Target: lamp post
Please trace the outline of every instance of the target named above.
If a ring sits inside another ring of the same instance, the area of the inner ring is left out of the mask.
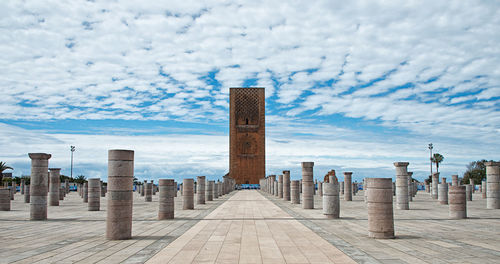
[[[431,178],[433,173],[432,170],[432,154],[433,144],[431,143],[429,143],[428,147],[430,151],[430,166]]]
[[[73,153],[75,150],[75,146],[70,146],[71,154],[71,173],[70,171],[71,175],[70,174],[71,178],[72,179],[73,179],[72,175],[73,169]]]

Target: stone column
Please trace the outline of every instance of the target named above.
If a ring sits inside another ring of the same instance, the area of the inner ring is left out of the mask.
[[[330,176],[329,182],[326,182],[322,184],[323,209],[323,214],[328,218],[339,218],[340,208],[339,190],[338,181],[335,176]],[[335,177],[335,179],[332,178]]]
[[[177,182],[174,181],[174,191],[175,189],[174,193],[174,197],[177,197],[178,190],[178,186]]]
[[[385,239],[394,238],[393,202],[392,187],[392,178],[366,178],[367,188],[367,199],[368,221],[369,226],[368,228],[370,238]],[[397,166],[397,168],[406,167],[407,165]],[[405,185],[408,183],[405,180]]]
[[[275,181],[274,184],[274,196],[278,197],[278,181]]]
[[[392,186],[393,196],[397,195],[396,194],[396,189],[395,182],[392,182]]]
[[[302,179],[300,179],[299,182],[299,193],[303,194],[302,193]]]
[[[190,210],[194,209],[194,179],[183,179],[183,195],[182,193],[183,201],[183,210]]]
[[[431,193],[432,199],[438,199],[438,191],[439,177],[439,173],[433,173],[432,178],[432,195]]]
[[[208,181],[207,179],[206,186],[206,195],[205,200],[208,201],[213,201],[213,185],[214,181]]]
[[[298,180],[294,180],[292,181],[291,182],[291,203],[294,204],[300,204],[300,196],[299,189],[300,183]]]
[[[64,187],[60,187],[59,196],[59,200],[62,201],[64,200],[65,194],[65,189]]]
[[[88,182],[84,182],[83,187],[83,201],[84,203],[88,203]]]
[[[352,201],[352,172],[344,172],[344,200],[347,201]]]
[[[468,201],[472,201],[472,186],[471,184],[467,184],[465,185],[466,189],[466,200]]]
[[[466,204],[466,186],[461,185],[463,186],[452,185],[450,188],[449,195],[449,217],[452,219],[463,219],[467,217]]]
[[[340,194],[343,195],[344,195],[345,191],[344,193],[344,182],[340,182]]]
[[[10,199],[13,200],[14,200],[15,192],[16,186],[15,188],[15,183],[13,183],[13,185],[9,187],[10,193]]]
[[[452,178],[452,186],[457,186],[459,185],[458,176],[459,175],[453,175],[451,176]]]
[[[302,192],[303,190],[302,197],[303,209],[313,209],[314,207],[314,200],[313,193],[314,195],[313,174],[313,170],[314,162],[302,162]]]
[[[278,198],[283,198],[283,175],[279,175],[278,178]]]
[[[98,178],[91,178],[89,179],[88,180],[88,211],[99,211],[100,209],[100,192],[101,194],[100,179]]]
[[[155,195],[156,193],[155,189],[154,180],[151,180],[151,183],[152,195]]]
[[[408,183],[407,166],[410,164],[407,162],[395,162],[394,165],[396,168],[396,208],[402,210],[409,210],[408,189]]]
[[[65,180],[65,194],[68,194],[70,191],[69,180]]]
[[[147,180],[144,180],[142,185],[141,188],[141,196],[145,196],[145,193]]]
[[[198,176],[197,179],[197,204],[205,204],[205,176]]]
[[[218,198],[218,185],[214,180],[213,187],[213,198],[216,199]]]
[[[487,179],[486,188],[487,209],[500,209],[500,162],[485,162],[484,164],[486,167],[486,175]]]
[[[484,180],[481,182],[482,186],[482,198],[485,199],[487,198],[487,192],[486,181]]]
[[[10,211],[11,207],[10,189],[0,189],[0,211]]]
[[[23,179],[21,179],[21,190],[20,190],[22,195],[24,195],[25,189],[24,191],[25,185],[25,180]]]
[[[284,170],[283,173],[283,199],[286,201],[290,201],[290,171],[288,170]]]
[[[323,197],[323,184],[320,180],[318,183],[318,188],[317,192],[318,196]]]
[[[150,183],[146,182],[144,185],[145,198],[145,202],[152,202],[152,183]]]
[[[314,180],[313,187],[314,192],[313,195],[316,195],[317,193],[317,189],[316,191],[317,186],[317,182],[318,184],[317,180]]]
[[[412,196],[413,191],[412,186],[412,178],[413,172],[407,172],[408,174],[408,201],[412,201],[413,195]]]
[[[446,178],[444,177],[443,176],[442,181],[438,186],[438,200],[440,204],[448,204],[448,185],[446,182]]]
[[[48,175],[48,160],[51,158],[51,154],[41,153],[30,153],[28,154],[31,159],[31,174],[30,183],[31,187],[30,194],[30,220],[47,220],[47,205]]]
[[[159,220],[172,219],[174,218],[174,193],[176,192],[176,188],[174,185],[174,179],[159,179],[159,207],[158,218]]]
[[[49,168],[49,179],[50,183],[49,188],[49,205],[52,206],[59,206],[59,202],[60,176],[60,168]]]
[[[100,189],[101,197],[105,197],[106,191],[106,186],[104,186],[104,184],[101,180],[100,183]]]
[[[425,185],[425,191],[426,193],[430,193],[430,184],[426,182]]]
[[[134,151],[130,150],[108,150],[108,191],[106,228],[106,238],[109,240],[115,240],[130,239],[132,231],[133,188],[134,168]]]
[[[476,192],[475,191],[475,186],[474,179],[470,178],[469,180],[470,182],[471,187],[472,185],[472,193]]]
[[[26,203],[30,203],[30,185],[25,185],[25,189],[24,202]]]

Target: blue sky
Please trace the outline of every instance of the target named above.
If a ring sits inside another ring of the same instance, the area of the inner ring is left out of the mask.
[[[69,145],[76,145],[74,174],[106,178],[107,149],[116,148],[134,149],[136,153],[135,174],[140,179],[177,178],[205,175],[214,179],[226,173],[228,166],[228,95],[230,87],[257,86],[266,88],[266,174],[277,174],[286,169],[292,170],[292,178],[300,177],[300,161],[315,161],[315,177],[321,178],[328,170],[353,171],[353,177],[392,177],[395,173],[392,162],[408,160],[415,177],[421,180],[429,174],[427,143],[432,142],[445,159],[440,168],[443,177],[463,173],[467,162],[484,158],[498,160],[500,125],[500,34],[500,5],[494,1],[380,1],[297,1],[289,4],[278,1],[158,1],[138,4],[132,1],[1,1],[0,16],[0,159],[15,167],[14,175],[30,174],[28,152],[45,152],[53,154],[49,166],[62,168],[62,173],[69,174]]]

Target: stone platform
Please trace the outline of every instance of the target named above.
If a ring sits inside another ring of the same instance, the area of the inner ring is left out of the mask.
[[[307,210],[258,191],[236,191],[204,205],[195,205],[195,210],[182,210],[182,196],[176,198],[175,220],[156,221],[158,210],[158,196],[153,196],[153,202],[145,202],[144,198],[134,193],[133,236],[132,240],[110,241],[105,240],[106,198],[101,199],[101,211],[89,212],[86,205],[76,193],[70,193],[58,207],[48,207],[48,221],[29,221],[29,204],[23,203],[23,196],[18,193],[12,204],[12,211],[0,212],[0,263],[231,263],[483,263],[500,263],[500,210],[487,210],[480,193],[475,193],[473,202],[468,202],[468,220],[448,220],[448,206],[440,204],[426,193],[420,192],[410,205],[410,211],[395,210],[395,221],[396,239],[376,240],[368,238],[366,206],[361,192],[350,202],[341,200],[340,219],[324,219],[321,208],[321,197],[315,196],[315,209]]]

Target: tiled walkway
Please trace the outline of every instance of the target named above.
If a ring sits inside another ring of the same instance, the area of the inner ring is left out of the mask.
[[[295,219],[255,190],[238,192],[186,232],[150,259],[147,263],[262,263],[355,263],[352,259]]]

